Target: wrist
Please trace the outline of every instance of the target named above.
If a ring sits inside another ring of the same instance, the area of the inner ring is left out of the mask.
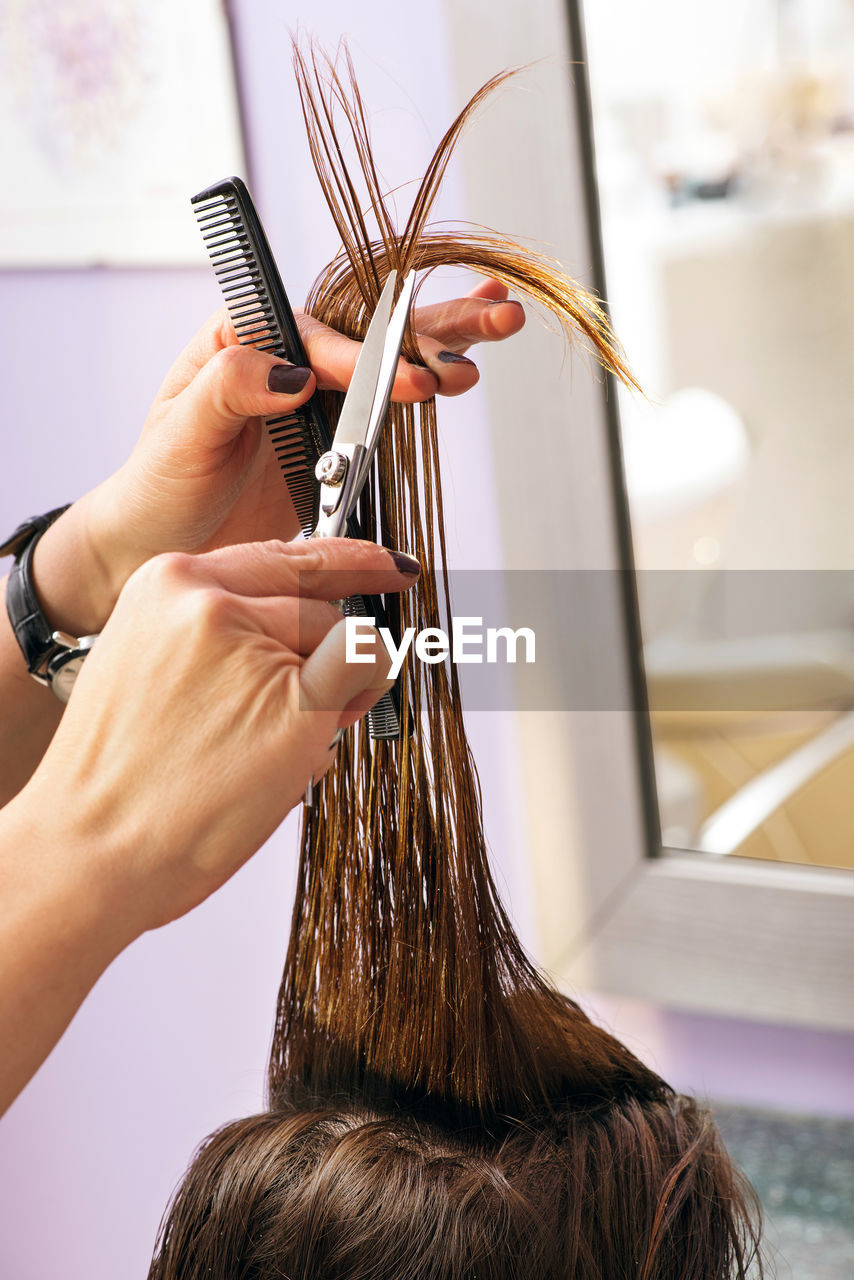
[[[33,585],[46,618],[54,629],[78,636],[99,633],[110,616],[124,581],[124,576],[116,569],[109,531],[101,527],[99,512],[99,490],[94,490],[78,500],[42,534],[33,552],[32,571]]]

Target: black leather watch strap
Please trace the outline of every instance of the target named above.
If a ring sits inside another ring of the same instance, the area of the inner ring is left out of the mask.
[[[58,648],[53,639],[53,629],[44,616],[33,585],[31,567],[33,553],[38,540],[48,527],[69,508],[65,506],[24,522],[0,548],[0,554],[13,554],[17,557],[8,578],[6,594],[7,614],[30,673],[37,672]]]
[[[13,555],[18,558],[26,544],[35,537],[39,536],[69,508],[70,503],[44,514],[31,517],[16,528],[12,534],[0,545],[0,556]]]

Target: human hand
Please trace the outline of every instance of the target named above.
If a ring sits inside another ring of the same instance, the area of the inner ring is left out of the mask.
[[[161,387],[134,452],[120,471],[74,506],[44,536],[35,554],[34,574],[43,605],[54,626],[77,634],[100,631],[127,576],[152,556],[167,551],[201,552],[242,542],[295,537],[299,525],[263,424],[263,417],[281,415],[305,402],[316,388],[346,389],[361,346],[304,314],[297,317],[313,373],[296,370],[272,356],[238,344],[225,310],[212,317],[176,362]],[[395,401],[414,402],[437,394],[458,395],[476,384],[477,367],[462,354],[475,342],[501,340],[521,329],[525,317],[521,304],[507,300],[507,288],[495,280],[485,280],[465,299],[423,307],[413,314],[425,368],[401,361],[392,392]],[[269,374],[278,368],[292,384],[304,378],[302,388],[282,393],[267,390]]]
[[[85,893],[106,895],[104,909],[121,933],[121,944],[190,910],[229,878],[269,836],[303,795],[308,781],[325,771],[335,757],[330,745],[338,727],[354,723],[390,687],[388,655],[377,640],[372,663],[345,663],[343,618],[329,601],[355,594],[401,590],[417,580],[418,563],[375,545],[342,538],[311,542],[247,544],[198,556],[171,554],[153,558],[131,577],[78,679],[57,732],[32,779],[13,802],[20,828],[33,833],[25,854],[30,875],[40,857],[39,878],[82,877]]]

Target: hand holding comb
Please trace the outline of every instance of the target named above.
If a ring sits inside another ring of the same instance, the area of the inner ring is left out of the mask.
[[[317,393],[299,409],[265,422],[304,536],[360,536],[354,517],[355,504],[368,475],[387,406],[405,328],[414,280],[410,275],[393,316],[389,316],[395,283],[391,277],[375,316],[381,324],[372,325],[345,401],[335,441]],[[308,362],[296,321],[261,223],[247,189],[239,178],[230,178],[210,186],[191,199],[238,341],[303,366]],[[402,732],[398,687],[393,688],[368,714],[369,731],[373,739],[400,739]],[[341,603],[344,613],[375,618],[379,626],[389,625],[381,599],[356,597]],[[334,501],[334,512],[321,512],[321,493],[327,505]],[[361,444],[354,442],[360,426],[364,428]],[[356,448],[358,460],[351,455],[351,446]]]

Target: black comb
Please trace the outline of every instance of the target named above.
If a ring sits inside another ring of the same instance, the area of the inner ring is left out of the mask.
[[[307,368],[308,360],[287,295],[261,222],[244,182],[233,176],[203,190],[190,199],[240,344],[249,345]],[[321,455],[331,448],[333,435],[317,392],[306,404],[286,415],[265,421],[304,536],[309,538],[316,527],[319,511],[319,490],[314,469]],[[370,735],[375,739],[400,739],[401,719],[397,685],[377,703],[368,715]],[[385,609],[380,597],[354,597],[341,603],[345,614],[374,617],[380,627],[388,625]],[[354,516],[348,518],[348,535],[359,538],[360,532]]]
[[[195,213],[239,341],[307,368],[308,362],[299,331],[264,231],[245,184],[235,177],[214,184],[192,198]],[[315,462],[331,447],[332,433],[318,396],[314,396],[298,410],[281,417],[267,419],[267,427],[304,535],[308,538],[317,524],[319,491],[314,475]]]

